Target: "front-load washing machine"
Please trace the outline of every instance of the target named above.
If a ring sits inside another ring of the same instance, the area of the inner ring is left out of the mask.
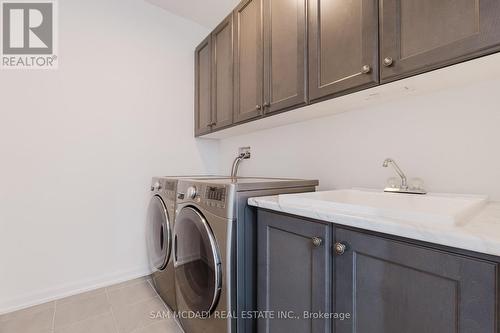
[[[255,333],[255,320],[246,314],[256,309],[256,228],[255,209],[246,204],[249,197],[314,191],[319,181],[312,180],[274,179],[266,178],[235,178],[237,179],[179,180],[176,214],[173,237],[173,256],[176,284],[176,296],[179,319],[186,333]]]
[[[179,179],[200,179],[223,178],[223,176],[177,176],[173,177],[156,177],[152,178],[151,195],[147,213],[146,231],[148,255],[152,272],[152,278],[154,287],[159,295],[171,310],[176,311],[175,281],[172,254],[172,238],[174,223],[176,203],[177,186]]]

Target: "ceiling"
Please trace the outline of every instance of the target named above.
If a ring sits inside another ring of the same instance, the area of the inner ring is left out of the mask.
[[[239,0],[145,0],[174,14],[195,22],[210,29],[212,29],[229,14],[234,7],[238,4]]]

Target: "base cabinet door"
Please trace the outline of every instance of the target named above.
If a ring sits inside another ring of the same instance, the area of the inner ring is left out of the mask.
[[[417,74],[470,59],[500,50],[500,1],[495,0],[380,0],[380,23],[381,31],[380,35],[381,77],[382,82],[392,81],[403,77]]]
[[[328,225],[258,210],[258,311],[270,311],[274,314],[275,318],[258,319],[258,333],[288,333],[292,332],[309,333],[330,333],[330,320],[318,319],[307,319],[303,312],[330,312],[331,292],[330,288],[331,276],[331,257],[330,253],[331,245],[330,229]]]
[[[352,321],[334,321],[336,333],[484,333],[496,333],[497,265],[493,263],[429,249],[343,229],[335,229],[336,241],[334,247],[345,245],[345,253],[336,255],[334,260],[335,294],[335,312],[347,312],[352,314]]]
[[[211,131],[212,123],[211,87],[212,83],[211,69],[212,69],[211,57],[212,49],[211,37],[209,36],[196,48],[195,53],[195,135],[197,136],[209,133]]]
[[[377,1],[369,0],[309,0],[309,97],[311,101],[333,97],[377,85],[379,76],[378,69],[378,12]]]
[[[307,19],[307,0],[263,0],[264,29],[264,112],[267,114],[305,105],[307,101],[306,91],[307,73],[306,59],[307,33],[306,23]]]

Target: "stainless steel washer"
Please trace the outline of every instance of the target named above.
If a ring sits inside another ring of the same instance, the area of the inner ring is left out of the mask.
[[[314,191],[319,181],[312,180],[277,179],[268,178],[241,178],[233,179],[191,180],[179,180],[176,215],[173,236],[174,262],[177,308],[180,321],[186,333],[230,333],[255,332],[255,321],[250,318],[243,319],[241,315],[245,311],[255,310],[256,304],[255,289],[256,285],[255,210],[246,204],[249,197]]]
[[[147,213],[146,231],[148,255],[152,272],[152,278],[154,286],[157,292],[171,310],[176,311],[177,309],[175,291],[175,282],[172,255],[172,237],[174,225],[176,202],[177,187],[179,179],[202,179],[223,178],[223,176],[178,176],[174,177],[155,177],[152,179],[151,192],[151,197]]]

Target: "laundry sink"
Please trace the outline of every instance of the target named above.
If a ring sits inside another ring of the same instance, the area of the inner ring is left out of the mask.
[[[333,190],[299,194],[279,195],[280,203],[307,206],[339,214],[367,217],[394,219],[411,223],[426,223],[448,225],[463,225],[487,203],[488,197],[484,196],[436,194],[419,195],[387,193],[381,191],[361,190]]]

